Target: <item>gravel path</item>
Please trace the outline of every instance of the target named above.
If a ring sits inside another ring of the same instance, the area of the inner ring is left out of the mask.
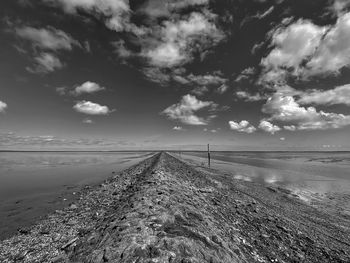
[[[29,229],[22,229],[19,234],[0,243],[0,262],[165,262],[194,263],[213,262],[350,262],[350,218],[333,216],[309,206],[282,189],[262,186],[256,183],[234,180],[231,175],[203,167],[186,163],[166,153],[160,153],[113,177],[97,188],[83,190],[80,201],[61,211],[57,211],[46,219]]]

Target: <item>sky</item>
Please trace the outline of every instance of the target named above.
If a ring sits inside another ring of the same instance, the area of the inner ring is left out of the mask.
[[[205,150],[208,142],[214,150],[263,151],[350,150],[350,0],[177,0],[2,0],[0,6],[0,150],[133,150],[142,149]]]

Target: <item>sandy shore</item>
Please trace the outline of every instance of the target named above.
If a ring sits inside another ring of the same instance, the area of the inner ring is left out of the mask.
[[[234,179],[230,175],[203,167],[188,164],[162,152],[122,172],[107,180],[100,186],[82,190],[81,199],[64,209],[57,211],[35,225],[0,243],[0,262],[196,262],[350,262],[350,217],[335,215],[308,205],[282,189]]]

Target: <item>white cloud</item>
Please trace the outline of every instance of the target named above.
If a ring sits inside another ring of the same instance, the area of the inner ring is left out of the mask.
[[[209,0],[179,0],[175,1],[169,0],[148,0],[140,7],[139,12],[145,13],[146,14],[150,17],[152,18],[167,17],[171,16],[171,14],[181,9],[187,8],[193,6],[197,6],[204,5],[208,4]]]
[[[318,111],[313,107],[308,107],[306,108],[299,105],[295,100],[293,96],[289,95],[285,95],[277,92],[273,96],[269,98],[265,104],[262,109],[263,112],[271,116],[267,120],[273,121],[277,121],[281,122],[286,123],[284,128],[288,130],[293,130],[294,128],[298,130],[319,130],[340,128],[345,126],[350,125],[350,116],[334,113],[329,113],[322,111]]]
[[[231,130],[234,130],[239,132],[250,133],[248,134],[255,132],[256,130],[256,128],[247,121],[245,120],[243,120],[239,122],[231,121],[229,121],[229,125]]]
[[[313,54],[318,47],[323,36],[326,31],[326,28],[315,25],[310,21],[301,19],[287,26],[282,25],[273,31],[271,39],[271,46],[274,47],[267,57],[262,59],[261,63],[265,71],[264,80],[268,81],[273,80],[277,75],[279,79],[284,77],[283,73],[285,69],[291,69],[293,75],[298,75],[300,70],[300,65],[305,59]],[[287,23],[288,21],[283,22]]]
[[[212,21],[212,14],[205,14],[193,12],[187,18],[183,18],[176,21],[170,20],[163,22],[162,26],[155,27],[152,34],[149,38],[144,40],[142,55],[147,58],[150,64],[157,67],[162,67],[169,68],[186,63],[192,60],[194,51],[200,51],[207,46],[215,45],[225,37]]]
[[[92,120],[87,118],[82,121],[84,124],[92,124],[95,122]]]
[[[129,18],[128,15],[130,11],[129,2],[128,0],[43,0],[51,4],[60,6],[68,13],[74,14],[79,10],[83,10],[91,13],[97,16],[104,15],[105,19],[106,26],[113,30],[118,31],[124,30],[127,24]]]
[[[16,28],[15,31],[18,36],[24,39],[31,41],[35,47],[38,47],[42,49],[49,50],[72,50],[74,45],[79,46],[81,45],[68,34],[60,30],[50,27],[38,29],[33,27],[26,26],[24,27]]]
[[[261,122],[260,120],[259,128],[264,131],[269,133],[273,134],[281,130],[281,128],[279,126],[275,125],[268,121],[264,120],[262,120]]]
[[[220,94],[224,94],[229,88],[229,86],[225,84],[223,84],[218,88],[217,88],[216,92]]]
[[[74,94],[79,95],[83,94],[84,93],[94,93],[100,91],[105,90],[105,88],[94,82],[88,81],[87,81],[82,84],[78,86],[74,89]]]
[[[333,89],[323,91],[319,90],[313,90],[308,92],[304,92],[300,97],[298,101],[298,103],[303,105],[307,104],[326,105],[344,104],[350,106],[350,84],[347,85],[341,86],[340,86]]]
[[[244,80],[251,80],[251,78],[256,72],[255,68],[253,67],[249,67],[245,69],[236,77],[235,82],[242,82]]]
[[[258,93],[252,94],[249,93],[245,91],[238,91],[237,90],[236,95],[239,99],[241,99],[245,101],[251,102],[260,101],[266,99],[266,98]]]
[[[183,123],[191,125],[207,125],[211,119],[215,117],[212,113],[206,118],[197,116],[195,113],[201,110],[206,109],[212,111],[216,109],[218,105],[211,101],[200,101],[194,96],[188,94],[188,95],[183,96],[180,102],[169,107],[162,112],[162,114],[165,114],[169,119],[174,120],[178,120]]]
[[[179,126],[175,126],[174,128],[173,126],[173,130],[179,131],[183,131],[184,130],[183,127]]]
[[[306,65],[307,72],[304,74],[309,75],[317,75],[327,73],[338,73],[340,69],[344,67],[348,67],[350,64],[350,12],[339,17],[337,22],[327,33],[322,40],[316,52],[311,59]]]
[[[298,128],[297,127],[293,125],[288,125],[290,126],[287,125],[282,127],[285,128],[283,129],[290,131],[294,131]]]
[[[283,82],[289,76],[299,77],[305,79],[315,76],[331,74],[338,74],[342,68],[350,67],[350,13],[341,13],[335,25],[331,26],[320,26],[316,25],[310,21],[301,19],[286,26],[290,21],[286,20],[282,26],[277,27],[271,34],[271,45],[273,48],[266,57],[262,59],[261,64],[264,69],[260,81],[264,83],[274,83]]]
[[[72,108],[78,112],[90,115],[106,115],[114,111],[112,110],[111,110],[106,106],[99,105],[99,104],[88,101],[78,101]]]
[[[334,0],[331,8],[334,11],[338,14],[344,11],[344,9],[345,9],[350,6],[350,4],[349,0]]]
[[[47,73],[55,71],[55,70],[63,68],[64,66],[60,59],[53,54],[44,52],[34,58],[35,64],[33,67],[28,67],[27,70],[32,73]]]
[[[1,101],[0,102],[0,113],[4,112],[8,106],[5,102]]]

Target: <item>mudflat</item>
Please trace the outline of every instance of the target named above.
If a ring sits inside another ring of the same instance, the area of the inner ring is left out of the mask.
[[[57,211],[31,227],[20,229],[18,234],[0,243],[0,262],[194,262],[350,262],[350,217],[339,213],[333,214],[326,210],[309,205],[283,189],[235,179],[229,174],[184,162],[167,153],[159,153],[112,177],[97,187],[84,189],[79,200],[62,210]]]

